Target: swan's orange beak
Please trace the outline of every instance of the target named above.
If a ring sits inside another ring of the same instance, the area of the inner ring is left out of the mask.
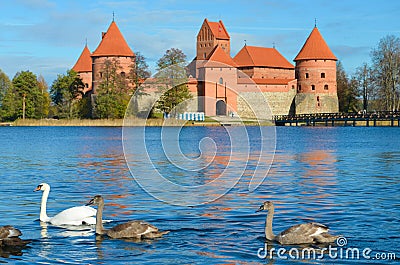
[[[41,190],[42,185],[38,185],[33,191],[35,192]]]
[[[265,210],[264,209],[264,205],[261,205],[258,210],[255,211],[258,212]]]

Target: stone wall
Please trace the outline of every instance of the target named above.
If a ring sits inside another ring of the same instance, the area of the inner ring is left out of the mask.
[[[298,93],[295,98],[295,110],[296,114],[301,114],[324,113],[331,113],[338,112],[338,99],[335,93],[330,94],[324,93]]]
[[[247,118],[271,119],[273,115],[288,115],[290,111],[291,106],[296,94],[296,90],[291,90],[288,92],[244,92],[240,93],[237,100],[237,112],[240,117]]]

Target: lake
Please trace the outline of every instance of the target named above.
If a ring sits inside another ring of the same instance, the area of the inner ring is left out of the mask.
[[[301,247],[281,246],[267,241],[269,254],[273,248],[282,252],[274,252],[272,259],[265,253],[264,227],[266,212],[254,213],[265,200],[272,200],[275,204],[274,230],[276,234],[293,225],[313,221],[328,225],[332,234],[342,235],[345,242],[335,250],[336,256],[324,254],[320,260],[299,258],[295,262],[302,264],[362,263],[398,263],[400,256],[400,151],[399,128],[381,127],[222,127],[202,127],[164,128],[158,127],[134,128],[88,127],[0,127],[0,170],[1,178],[0,207],[1,225],[13,225],[23,232],[23,238],[33,240],[27,249],[12,253],[1,251],[0,263],[23,264],[257,264],[288,264],[294,262],[296,251],[302,251]],[[39,222],[41,192],[32,192],[42,182],[48,182],[52,187],[47,206],[48,215],[53,216],[65,208],[85,204],[97,193],[105,198],[104,218],[113,220],[106,228],[130,219],[144,220],[170,232],[161,239],[140,241],[97,238],[91,226],[59,227]],[[344,256],[348,248],[360,250],[360,260]],[[384,260],[395,254],[398,259],[390,261]]]

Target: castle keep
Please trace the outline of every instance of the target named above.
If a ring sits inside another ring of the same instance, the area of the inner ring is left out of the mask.
[[[116,23],[113,20],[107,31],[102,33],[102,40],[96,49],[92,54],[86,45],[76,63],[72,68],[76,73],[77,71],[85,86],[83,93],[87,93],[96,94],[96,90],[103,79],[105,75],[104,74],[105,62],[114,60],[118,62],[118,68],[117,73],[128,81],[128,74],[132,67],[134,67],[135,55],[125,40]],[[129,81],[125,82],[129,85]]]
[[[226,115],[252,116],[254,112],[267,114],[266,116],[277,115],[323,113],[338,112],[338,105],[336,75],[336,63],[337,59],[324,40],[317,27],[314,27],[300,51],[294,59],[295,66],[282,56],[275,47],[271,48],[245,45],[235,56],[231,57],[230,50],[230,36],[222,21],[212,22],[205,19],[197,35],[196,48],[196,57],[188,66],[190,76],[188,86],[195,99],[189,106],[189,111],[197,111],[204,112],[207,116]],[[125,77],[134,65],[135,55],[129,47],[114,21],[113,21],[96,49],[92,54],[86,45],[80,57],[72,69],[78,72],[85,85],[84,93],[96,94],[96,90],[103,77],[102,71],[105,60],[117,60],[120,66],[118,74]]]

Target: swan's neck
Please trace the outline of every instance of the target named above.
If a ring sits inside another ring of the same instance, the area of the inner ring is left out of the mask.
[[[50,218],[47,215],[46,207],[47,201],[49,194],[50,190],[48,189],[47,189],[43,191],[41,203],[40,216],[40,221],[45,222],[49,221]]]
[[[271,240],[271,241],[275,239],[275,235],[273,234],[272,225],[274,212],[274,208],[272,206],[271,209],[268,210],[268,213],[266,219],[265,229],[265,233],[266,239]]]
[[[95,226],[96,234],[100,235],[105,234],[105,230],[103,226],[102,215],[103,213],[104,203],[100,203],[98,206],[97,212],[96,215],[96,228]]]

